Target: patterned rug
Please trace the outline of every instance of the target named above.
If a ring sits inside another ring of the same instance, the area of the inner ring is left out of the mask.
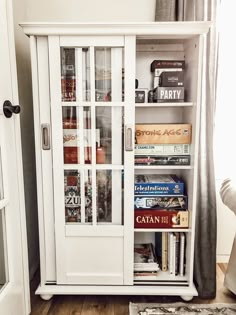
[[[129,315],[166,315],[170,314],[181,315],[200,315],[198,314],[205,315],[236,315],[236,304],[192,304],[180,303],[166,304],[144,303],[146,304],[138,303],[129,303]]]

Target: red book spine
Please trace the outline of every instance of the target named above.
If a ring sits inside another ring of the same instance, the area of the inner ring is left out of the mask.
[[[137,228],[187,228],[188,226],[189,217],[188,215],[188,211],[168,210],[164,209],[158,210],[153,209],[149,210],[145,209],[139,209],[134,211],[134,227]]]

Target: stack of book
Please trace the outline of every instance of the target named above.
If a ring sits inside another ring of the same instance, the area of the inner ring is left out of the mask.
[[[144,243],[142,244],[134,244],[134,280],[136,281],[140,281],[157,280],[157,275],[160,268],[158,263],[154,247],[152,243]]]
[[[185,60],[154,60],[151,64],[151,70],[154,74],[154,78],[153,82],[154,88],[152,92],[153,94],[153,102],[184,102],[184,76]]]
[[[138,165],[190,165],[191,125],[192,124],[136,124],[135,129],[135,164]]]
[[[134,200],[134,228],[187,228],[189,224],[189,214],[187,208],[187,196],[185,192],[184,182],[175,175],[173,174],[166,174],[142,175],[135,175]]]

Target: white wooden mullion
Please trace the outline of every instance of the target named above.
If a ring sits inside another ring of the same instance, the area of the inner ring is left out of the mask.
[[[112,113],[111,117],[112,135],[112,164],[120,165],[122,161],[122,154],[123,150],[122,145],[122,107],[112,107],[111,109]],[[122,48],[111,48],[111,88],[112,102],[122,102]],[[122,183],[121,172],[117,171],[112,171],[112,224],[121,224],[122,213],[122,207],[121,200],[122,190],[121,192]]]
[[[76,72],[76,99],[79,103],[80,105],[83,100],[83,84],[82,86],[83,78],[83,57],[82,48],[75,48],[75,52]],[[80,107],[76,107],[76,112],[78,112],[77,118],[79,121],[79,127],[77,127],[77,131],[79,138],[79,146],[78,150],[79,156],[79,162],[80,164],[84,164],[85,159],[84,154],[84,129],[83,110],[83,106],[78,106]],[[81,219],[81,223],[85,223],[85,196],[84,175],[84,171],[80,170],[79,172],[80,184],[80,195]]]
[[[92,157],[92,219],[92,224],[95,226],[97,223],[97,213],[96,209],[97,205],[96,194],[97,189],[96,188],[96,117],[95,96],[95,58],[94,47],[90,47],[90,73],[91,101],[92,105],[91,106],[91,135]]]
[[[66,283],[65,273],[66,261],[65,252],[66,252],[64,227],[65,225],[65,212],[64,189],[63,153],[63,131],[62,120],[61,95],[61,80],[60,57],[60,44],[58,36],[49,36],[49,54],[50,76],[51,107],[52,136],[53,141],[53,168],[54,190],[54,203],[56,211],[55,212],[55,227],[56,241],[57,283]]]
[[[84,113],[83,108],[81,105],[78,109],[79,113],[79,163],[83,165],[85,160],[84,153],[84,117],[83,119]],[[81,223],[84,223],[85,221],[85,187],[84,174],[84,170],[80,169],[80,189],[81,205],[80,203],[81,209]]]
[[[83,74],[82,54],[82,48],[75,48],[75,59],[76,77],[76,100],[80,102],[84,101],[83,100],[83,88],[82,84]]]
[[[133,267],[134,235],[134,212],[133,208],[134,200],[134,150],[132,151],[124,151],[124,210],[125,208],[124,215],[124,284],[129,285],[133,285]],[[135,36],[125,36],[125,58],[124,62],[125,68],[125,103],[124,124],[132,128],[133,133],[132,137],[133,145],[134,147],[134,137],[135,115],[135,58],[136,40]]]
[[[95,53],[94,48],[92,45],[90,48],[90,52],[89,56],[90,60],[90,85],[91,101],[91,106],[93,106],[93,104],[95,101]]]

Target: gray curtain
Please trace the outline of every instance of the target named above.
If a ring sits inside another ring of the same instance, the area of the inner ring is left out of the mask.
[[[202,83],[201,117],[200,138],[199,149],[199,163],[198,182],[197,209],[194,266],[194,280],[198,291],[199,297],[209,299],[214,298],[216,294],[216,237],[217,233],[216,228],[216,203],[215,180],[213,158],[213,140],[216,94],[217,60],[218,43],[216,30],[213,23],[213,26],[208,34],[206,39],[205,62],[203,66],[203,75],[204,79]],[[156,0],[156,21],[198,21],[209,20],[214,21],[216,17],[216,12],[218,4],[218,0],[174,0]]]

